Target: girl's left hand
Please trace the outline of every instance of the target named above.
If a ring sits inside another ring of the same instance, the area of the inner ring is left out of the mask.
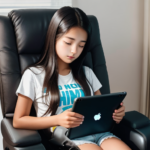
[[[116,121],[117,124],[119,124],[121,120],[122,120],[125,115],[125,106],[123,105],[123,101],[121,104],[121,107],[118,109],[114,111],[113,116],[113,120]]]

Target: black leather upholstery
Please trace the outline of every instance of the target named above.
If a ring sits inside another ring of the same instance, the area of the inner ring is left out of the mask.
[[[1,129],[3,137],[3,145],[4,149],[7,147],[12,150],[28,150],[32,149],[41,150],[49,150],[55,148],[46,140],[52,135],[46,135],[46,130],[40,130],[36,131],[28,130],[14,129],[12,125],[13,114],[15,109],[17,98],[15,93],[19,84],[21,77],[21,73],[24,69],[24,68],[33,63],[37,62],[39,58],[44,47],[45,38],[49,23],[53,15],[57,9],[25,9],[23,10],[14,10],[9,13],[8,17],[0,16],[0,89],[1,107],[3,116],[3,120],[1,122]],[[98,22],[96,17],[92,15],[87,15],[90,21],[92,26],[92,32],[91,39],[89,45],[89,51],[86,56],[83,65],[89,66],[94,72],[102,84],[101,93],[103,94],[110,93],[110,90],[108,77],[106,64],[103,49],[100,38],[100,34]],[[137,149],[144,150],[149,150],[150,146],[148,141],[150,137],[150,125],[148,124],[143,127],[139,129],[134,129],[128,124],[126,125],[121,123],[115,127],[113,132],[126,142],[130,146]],[[35,110],[32,104],[30,116],[36,116]],[[139,114],[137,111],[135,115]],[[126,131],[124,135],[124,131]]]
[[[138,113],[135,111],[129,111],[131,112],[126,112],[126,116],[125,114],[124,118],[122,122],[123,124],[131,127],[135,129],[144,127],[148,125],[149,125],[149,119],[147,117],[140,113]]]
[[[18,129],[13,128],[12,123],[13,118],[4,118],[1,124],[1,129],[3,136],[4,139],[7,139],[7,143],[8,143],[13,146],[16,147],[24,147],[32,145],[40,144],[42,140],[41,141],[41,136],[39,134],[35,129],[35,131],[33,130],[27,130],[29,131],[21,129],[20,129],[18,133]]]

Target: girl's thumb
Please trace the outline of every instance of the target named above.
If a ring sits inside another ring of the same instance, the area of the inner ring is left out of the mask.
[[[70,109],[66,109],[69,111],[73,110],[72,109],[71,107]]]

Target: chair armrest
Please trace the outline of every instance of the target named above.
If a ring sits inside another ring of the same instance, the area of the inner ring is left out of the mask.
[[[150,148],[150,121],[147,117],[140,113],[135,111],[129,111],[131,112],[126,112],[126,113],[122,121],[118,124],[116,124],[116,125],[112,132],[114,134],[120,138],[129,146],[134,150],[134,149],[139,150],[149,150]]]
[[[128,111],[130,112],[126,112],[124,117],[121,122],[125,125],[132,128],[136,129],[144,127],[148,125],[149,125],[149,118],[148,118],[144,115],[136,111]]]
[[[13,118],[3,118],[3,120],[1,122],[1,130],[3,137],[7,143],[13,146],[18,147],[22,147],[29,146],[41,143],[42,140],[40,134],[39,135],[38,131],[34,130],[18,129],[14,128],[12,124],[13,124],[12,121],[13,123]]]

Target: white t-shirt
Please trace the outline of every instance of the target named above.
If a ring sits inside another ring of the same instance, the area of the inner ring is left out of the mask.
[[[46,71],[41,71],[44,69],[40,68],[30,67],[30,69],[27,69],[24,73],[21,79],[20,83],[16,92],[17,97],[19,93],[28,97],[33,101],[34,109],[35,107],[37,117],[41,117],[46,111],[48,109],[48,105],[50,104],[51,95],[49,93],[48,103],[47,105],[45,101],[44,100],[45,104],[43,103],[42,98],[40,98],[42,95],[42,88],[44,80],[45,72]],[[73,79],[72,71],[69,71],[71,72],[67,75],[58,75],[58,83],[60,95],[60,104],[56,112],[56,114],[59,114],[68,109],[72,107],[74,99],[78,97],[82,97],[85,96],[81,86]],[[92,89],[93,87],[94,92],[95,92],[102,87],[102,86],[98,79],[91,68],[84,66],[85,67],[85,71],[86,77],[92,86],[91,90],[91,95],[93,95],[93,93]],[[44,92],[46,95],[46,89],[45,87]],[[50,114],[49,114],[45,116],[50,116]],[[89,83],[87,82],[89,86],[90,86]],[[32,73],[35,72],[36,74]]]

